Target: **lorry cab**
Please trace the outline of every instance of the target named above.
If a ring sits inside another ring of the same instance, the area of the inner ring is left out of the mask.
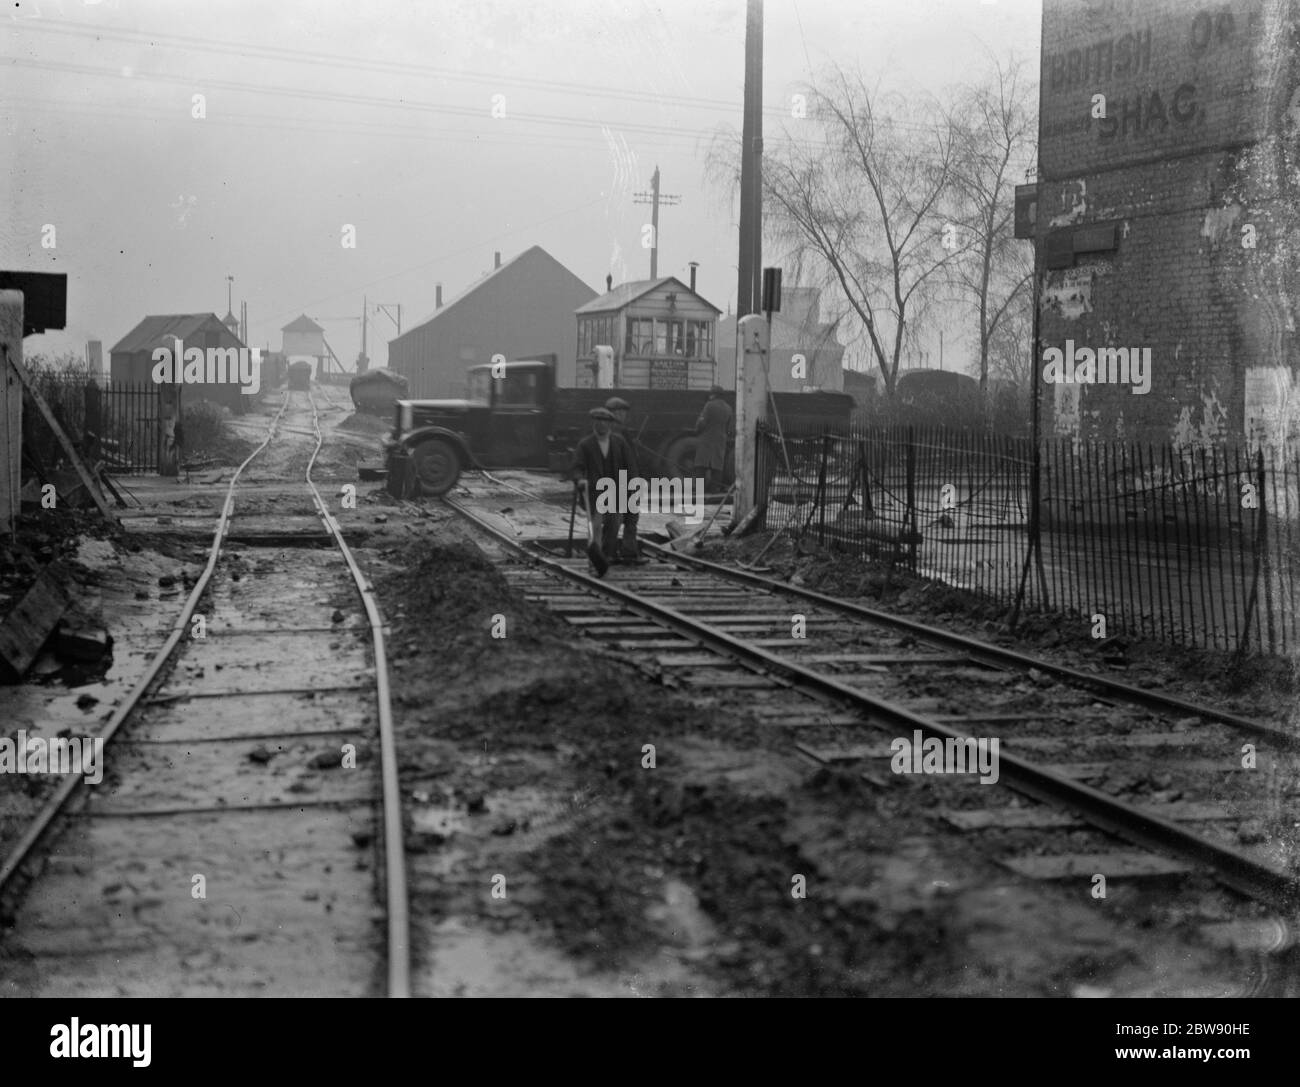
[[[494,368],[491,364],[471,367],[467,375],[470,401],[488,403],[490,422],[484,437],[482,461],[488,466],[546,467],[554,388],[554,369],[549,364],[535,361],[500,363]]]
[[[554,387],[554,368],[546,362],[524,361],[471,367],[467,373],[467,397],[460,399],[398,400],[395,404],[395,425],[388,444],[390,454],[409,454],[421,490],[426,494],[443,495],[456,483],[461,470],[473,467],[546,467]]]

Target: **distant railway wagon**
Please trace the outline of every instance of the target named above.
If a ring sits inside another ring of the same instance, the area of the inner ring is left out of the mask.
[[[349,386],[350,394],[357,412],[384,416],[391,414],[397,401],[406,398],[409,393],[409,382],[407,378],[384,368],[375,368],[353,377]]]
[[[632,406],[627,419],[627,436],[633,441],[642,470],[649,475],[672,477],[697,475],[694,462],[699,440],[693,430],[709,394],[705,391],[602,388],[556,388],[553,365],[521,360],[494,368],[486,364],[468,370],[468,397],[454,400],[399,400],[395,406],[395,426],[388,443],[390,474],[402,471],[395,458],[409,456],[420,488],[427,494],[446,494],[466,468],[541,468],[564,472],[571,468],[573,447],[590,429],[589,410],[618,395]],[[775,400],[784,425],[794,427],[823,425],[847,428],[853,400],[842,393],[776,393]],[[735,476],[729,449],[726,483]],[[723,394],[734,412],[735,392]]]
[[[312,364],[304,360],[299,360],[291,363],[288,368],[288,384],[290,389],[299,390],[309,390],[312,376]]]

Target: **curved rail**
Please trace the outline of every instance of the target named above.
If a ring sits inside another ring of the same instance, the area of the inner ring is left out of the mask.
[[[275,436],[277,427],[289,404],[289,395],[286,390],[280,409],[270,423],[266,438],[237,468],[230,481],[206,565],[184,605],[167,639],[137,683],[114,712],[100,737],[106,746],[157,678],[188,629],[191,618],[214,572],[224,536],[228,530],[236,482],[247,465],[262,452]],[[67,775],[33,819],[0,866],[0,890],[4,889],[76,789],[83,783],[85,772],[83,768]]]
[[[751,572],[720,564],[643,540],[641,545],[665,557],[735,582],[761,587],[770,591],[807,600],[839,613],[912,634],[918,638],[963,651],[981,662],[1023,670],[1033,668],[1068,682],[1136,704],[1173,713],[1198,716],[1263,737],[1285,748],[1300,749],[1300,734],[1269,723],[1180,699],[1031,656],[989,643],[783,582],[773,580]]]
[[[1074,810],[1099,829],[1117,835],[1147,849],[1173,855],[1197,865],[1211,868],[1222,882],[1245,894],[1288,911],[1300,904],[1300,881],[1290,874],[1252,860],[1190,832],[1168,820],[1138,809],[1104,792],[1013,755],[1002,753],[999,760],[1003,780],[1016,790],[1036,800]],[[618,600],[628,610],[684,634],[771,677],[774,672],[798,687],[838,701],[881,721],[943,740],[960,738],[963,734],[906,707],[869,694],[754,645],[688,615],[528,549],[456,501],[443,496],[444,503],[518,553],[593,592]],[[683,557],[672,552],[673,561]]]
[[[344,539],[340,526],[330,512],[311,478],[312,469],[323,442],[315,398],[308,389],[313,415],[316,444],[306,469],[305,480],[311,491],[322,522],[337,544],[350,571],[364,605],[373,641],[376,678],[376,698],[380,737],[388,924],[388,992],[391,997],[410,997],[409,917],[399,788],[383,621],[375,602],[373,588],[361,571]]]
[[[310,476],[323,442],[315,400],[309,392],[316,443],[304,475],[320,517],[338,545],[362,599],[373,637],[381,758],[388,927],[388,995],[403,998],[410,995],[409,913],[407,899],[401,815],[389,683],[383,632],[383,621],[375,604],[372,589],[344,541],[337,521],[331,515]],[[184,604],[168,636],[134,687],[117,707],[101,735],[106,746],[156,682],[189,629],[190,621],[210,582],[230,527],[235,489],[243,471],[274,439],[292,396],[287,390],[263,440],[236,469],[228,485],[206,564]],[[4,888],[31,854],[84,779],[83,769],[66,775],[54,793],[46,801],[0,865],[0,891]]]

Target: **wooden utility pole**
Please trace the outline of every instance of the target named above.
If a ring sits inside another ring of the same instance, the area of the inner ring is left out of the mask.
[[[757,425],[764,411],[768,388],[768,362],[769,328],[760,316],[762,295],[761,244],[762,63],[763,0],[748,0],[745,48],[744,110],[742,140],[737,308],[736,411],[735,465],[737,486],[733,512],[733,524],[737,524],[754,509],[757,462]]]
[[[742,137],[737,318],[759,312],[761,297],[761,207],[763,11],[762,0],[748,0],[745,51],[744,113]]]
[[[660,205],[671,206],[681,201],[679,195],[660,194],[660,172],[657,164],[652,179],[652,192],[648,194],[643,192],[635,194],[633,203],[644,204],[652,204],[651,243],[651,266],[650,277],[653,281],[658,278],[657,261],[659,235],[658,216]]]

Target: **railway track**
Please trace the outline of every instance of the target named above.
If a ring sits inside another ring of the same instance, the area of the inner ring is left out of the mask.
[[[1300,897],[1293,810],[1300,777],[1297,736],[1286,728],[1140,689],[661,548],[650,566],[614,569],[603,581],[588,576],[580,548],[568,562],[527,546],[456,498],[443,500],[527,561],[504,568],[513,584],[610,648],[631,654],[668,683],[710,691],[737,687],[751,696],[755,718],[793,731],[798,752],[817,763],[857,767],[880,787],[893,776],[894,740],[998,739],[999,789],[945,788],[938,802],[943,818],[1024,878],[1094,884],[1098,874],[1109,884],[1167,885],[1202,874],[1293,919]],[[946,783],[975,783],[980,774],[944,775]]]
[[[212,537],[206,565],[141,678],[102,728],[104,780],[86,784],[83,773],[67,775],[0,865],[0,896],[13,920],[0,941],[0,977],[7,995],[409,995],[409,931],[401,823],[383,625],[373,595],[311,475],[323,441],[315,397],[288,391],[263,440],[232,477]],[[288,417],[302,428],[309,408],[315,447],[306,466],[302,509],[281,509],[295,530],[268,540],[240,532],[239,477],[272,443]]]

